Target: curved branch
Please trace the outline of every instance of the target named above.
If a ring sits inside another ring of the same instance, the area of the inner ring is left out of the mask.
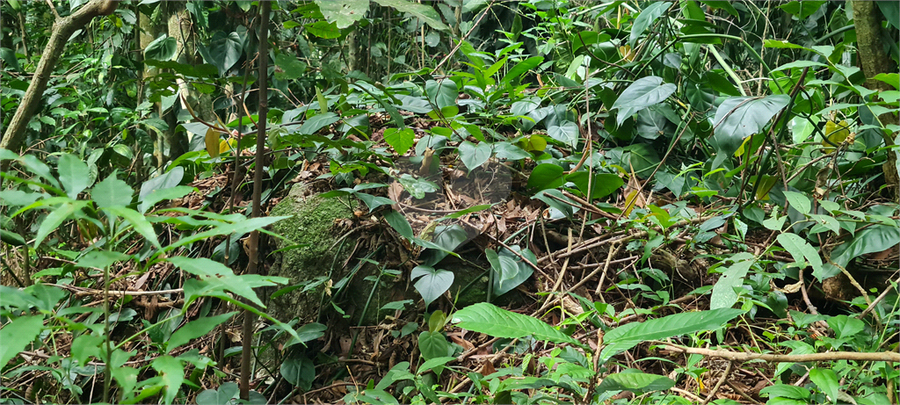
[[[63,51],[65,45],[75,31],[82,28],[95,17],[112,14],[119,3],[113,0],[91,0],[90,2],[69,16],[56,20],[53,26],[51,36],[39,62],[31,82],[0,142],[0,148],[11,150],[15,151],[21,144],[28,124],[39,104],[45,90],[51,74]]]

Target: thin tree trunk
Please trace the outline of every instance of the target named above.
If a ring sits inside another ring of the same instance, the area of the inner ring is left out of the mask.
[[[31,82],[0,142],[0,148],[11,150],[19,149],[24,138],[28,123],[39,105],[49,79],[64,49],[65,45],[75,31],[83,27],[94,17],[113,13],[118,5],[118,1],[110,0],[92,0],[71,15],[56,21],[53,26],[51,36],[39,62]]]
[[[264,153],[266,141],[267,105],[268,40],[269,16],[271,9],[271,3],[263,0],[260,4],[259,51],[259,70],[258,89],[259,97],[258,120],[257,124],[258,130],[254,169],[254,187],[252,201],[252,218],[261,216],[262,175],[264,170]],[[249,400],[249,382],[251,375],[251,369],[250,365],[252,354],[253,325],[256,317],[246,309],[243,314],[242,345],[242,357],[240,381],[240,397],[245,400]],[[246,274],[256,274],[259,266],[259,231],[255,230],[250,234],[249,247],[249,261]]]
[[[898,69],[893,60],[884,50],[882,23],[885,19],[875,2],[854,0],[852,4],[854,16],[854,25],[856,30],[859,58],[866,81],[866,88],[881,91],[895,90],[887,83],[872,78],[881,73],[896,73]],[[888,158],[883,167],[886,183],[895,201],[900,201],[900,173],[898,173],[898,152],[891,149],[888,153]],[[898,124],[898,118],[890,112],[878,117],[883,125]],[[885,141],[888,146],[894,145],[894,133],[890,136],[885,136]]]

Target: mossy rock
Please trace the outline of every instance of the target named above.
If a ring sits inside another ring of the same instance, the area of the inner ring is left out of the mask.
[[[294,185],[288,195],[270,213],[274,216],[292,216],[272,225],[271,230],[286,239],[275,239],[275,247],[280,250],[268,274],[290,279],[288,286],[296,288],[275,298],[270,298],[275,289],[266,290],[268,313],[285,323],[297,317],[300,325],[316,321],[321,310],[333,311],[330,299],[346,314],[345,325],[375,325],[390,313],[378,310],[390,301],[408,300],[421,303],[421,298],[406,274],[397,271],[387,272],[379,278],[381,267],[359,260],[369,253],[362,248],[354,251],[356,259],[347,260],[359,237],[373,237],[377,246],[390,238],[363,233],[382,231],[360,230],[340,243],[341,233],[347,233],[348,228],[337,229],[335,224],[355,222],[353,211],[362,204],[357,199],[337,198],[323,198],[315,193],[311,193],[306,185],[299,183]],[[456,306],[461,307],[486,300],[488,277],[484,270],[491,265],[483,258],[469,258],[476,261],[475,266],[452,256],[448,256],[434,267],[452,271],[455,277],[449,292]],[[503,303],[523,301],[523,296],[516,290],[494,300]],[[379,279],[379,285],[375,289],[375,279]],[[372,257],[378,261],[384,257]]]
[[[331,267],[341,266],[346,259],[352,246],[335,244],[339,237],[334,226],[335,222],[351,219],[354,214],[346,199],[332,198],[322,198],[317,194],[311,193],[305,184],[299,183],[293,186],[288,194],[270,213],[274,216],[292,216],[272,225],[271,230],[287,239],[276,239],[275,244],[280,251],[275,255],[276,261],[269,271],[270,275],[284,277],[291,280],[289,285],[301,287],[268,301],[267,305],[269,314],[282,321],[288,321],[296,317],[302,324],[315,321],[319,311],[327,279],[336,277]],[[359,204],[356,200],[352,204]]]

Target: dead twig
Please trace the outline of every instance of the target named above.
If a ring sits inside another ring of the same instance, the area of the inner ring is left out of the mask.
[[[725,350],[719,350],[695,348],[691,348],[667,344],[663,344],[662,349],[683,353],[698,354],[709,357],[714,357],[726,359],[734,361],[742,361],[761,360],[769,362],[812,362],[841,360],[864,361],[877,361],[900,362],[900,353],[888,352],[835,352],[789,355],[736,352]]]

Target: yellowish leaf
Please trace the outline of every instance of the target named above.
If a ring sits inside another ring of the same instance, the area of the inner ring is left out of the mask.
[[[777,179],[776,177],[767,175],[763,175],[759,181],[759,185],[757,189],[756,195],[756,199],[763,201],[769,200],[769,193],[775,184]]]
[[[822,142],[824,152],[828,153],[834,150],[834,147],[830,144],[839,145],[845,141],[850,135],[849,125],[844,119],[838,123],[836,123],[832,120],[828,120],[825,125],[825,135],[830,143],[824,140]]]
[[[626,45],[618,47],[618,50],[622,58],[628,61],[634,61],[636,54],[632,49],[630,45],[626,44]]]
[[[211,128],[208,128],[205,135],[205,143],[207,151],[211,157],[219,157],[221,148],[220,150],[219,136],[220,132],[215,130]]]

